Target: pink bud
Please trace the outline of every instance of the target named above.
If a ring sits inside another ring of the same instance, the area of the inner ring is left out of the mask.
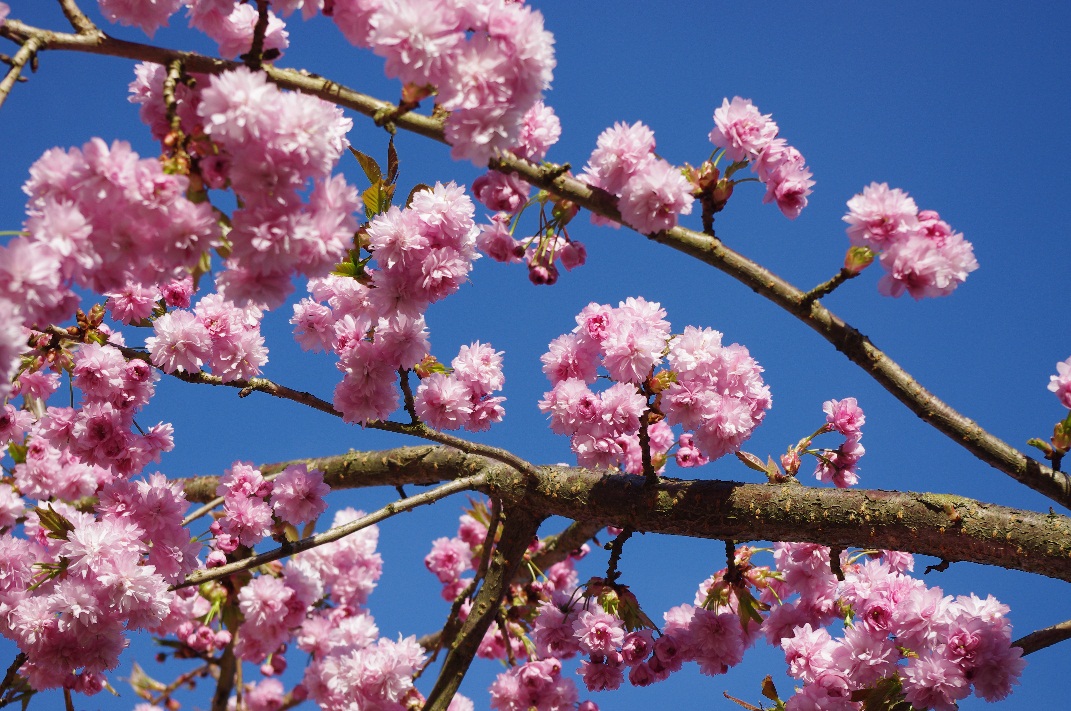
[[[560,255],[561,262],[565,269],[570,271],[574,268],[584,264],[586,260],[586,249],[581,242],[570,242],[561,250]]]

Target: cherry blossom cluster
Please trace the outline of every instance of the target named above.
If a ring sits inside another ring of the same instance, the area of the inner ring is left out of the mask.
[[[362,206],[358,193],[341,175],[330,175],[347,144],[345,136],[353,124],[338,107],[315,97],[281,90],[267,81],[265,74],[242,67],[216,76],[196,78],[197,89],[182,85],[176,92],[176,109],[184,135],[193,138],[185,145],[206,185],[215,188],[231,187],[238,198],[240,207],[231,214],[225,271],[217,277],[217,288],[231,300],[278,306],[292,290],[290,279],[295,272],[307,276],[323,276],[343,258],[358,226],[354,213]],[[135,81],[131,85],[131,100],[142,105],[142,117],[165,143],[178,140],[171,132],[163,97],[166,69],[139,64]]]
[[[489,224],[481,225],[477,241],[479,249],[496,261],[504,263],[524,263],[528,268],[530,281],[537,285],[550,285],[556,283],[559,275],[558,263],[568,271],[585,263],[587,255],[586,248],[580,241],[570,238],[564,226],[575,213],[567,214],[556,206],[554,212],[559,213],[547,221],[541,213],[540,228],[536,234],[525,240],[519,240],[512,237],[518,223],[506,213],[499,213],[492,218]]]
[[[1056,364],[1057,373],[1051,376],[1048,389],[1055,394],[1061,404],[1065,407],[1071,408],[1071,357],[1066,360]]]
[[[541,99],[531,106],[524,116],[517,142],[510,150],[514,155],[536,163],[542,161],[550,147],[558,141],[561,135],[561,124],[552,107],[545,105]],[[507,174],[490,170],[473,181],[472,191],[475,197],[491,211],[515,214],[525,206],[530,187],[515,174]]]
[[[417,192],[406,209],[392,208],[373,219],[364,234],[373,262],[364,261],[357,276],[332,275],[310,281],[311,298],[302,299],[294,308],[295,337],[305,350],[329,350],[339,355],[339,368],[345,375],[334,391],[334,405],[348,423],[387,418],[398,406],[398,394],[394,385],[398,370],[414,368],[430,352],[424,314],[429,305],[455,292],[466,279],[477,253],[475,247],[474,206],[460,186],[436,184],[433,189]],[[499,411],[497,400],[485,396],[501,387],[500,359],[488,346],[473,347],[469,356],[469,379],[463,384],[460,376],[450,381],[448,399],[459,397],[462,389],[468,388],[469,404],[458,426],[486,421],[489,415]],[[473,419],[476,407],[483,408]]]
[[[522,131],[523,117],[549,86],[555,64],[552,35],[544,29],[542,14],[525,5],[507,0],[334,0],[284,0],[271,3],[283,16],[300,9],[306,19],[319,12],[330,15],[350,43],[367,48],[385,59],[386,74],[398,78],[421,97],[436,91],[438,105],[451,113],[445,125],[454,158],[485,164],[492,153],[515,145]],[[127,0],[99,0],[102,11],[109,20],[140,27],[150,35],[184,4],[190,7],[190,24],[218,41],[221,55],[232,57],[250,50],[258,17],[255,5],[226,0],[162,0],[158,2],[131,2]],[[279,52],[289,45],[284,23],[270,12],[262,48]]]
[[[117,141],[110,146],[96,138],[79,149],[51,149],[32,165],[24,190],[28,196],[25,235],[0,246],[0,299],[14,304],[22,322],[43,325],[64,319],[78,303],[70,288],[79,285],[101,293],[121,289],[129,282],[156,284],[185,276],[186,270],[195,266],[204,251],[217,245],[221,233],[210,205],[187,200],[188,177],[166,173],[157,159],[140,159],[125,142]]]
[[[169,307],[183,309],[190,307],[194,290],[193,279],[188,276],[159,286],[147,285],[130,282],[120,289],[106,294],[105,307],[115,320],[127,325],[134,324],[141,325]]]
[[[625,223],[642,233],[654,233],[676,226],[678,216],[690,214],[694,200],[692,193],[694,188],[683,172],[655,154],[655,138],[650,128],[640,122],[630,126],[619,122],[598,137],[597,144],[580,178],[592,186],[602,189],[619,197],[618,206]],[[599,224],[608,224],[606,220],[598,219]]]
[[[688,326],[682,335],[672,336],[665,312],[658,304],[631,297],[616,307],[591,303],[576,318],[577,326],[572,332],[556,338],[542,358],[543,370],[553,386],[538,406],[550,416],[551,430],[569,436],[580,466],[625,466],[629,472],[643,471],[639,438],[641,422],[645,420],[653,456],[667,453],[677,439],[679,464],[693,466],[737,450],[761,421],[771,404],[769,389],[762,381],[761,368],[741,344],[722,346],[722,333]],[[612,385],[598,394],[589,388],[599,379],[600,368],[607,373]],[[680,425],[686,432],[676,439],[671,426]],[[665,359],[669,368],[659,371]]]
[[[80,512],[65,503],[54,501],[25,515],[25,539],[5,533],[0,536],[0,567],[4,572],[0,586],[0,634],[14,641],[27,658],[20,671],[36,690],[63,686],[89,695],[102,690],[105,680],[103,673],[115,668],[126,645],[125,633],[130,630],[165,631],[176,596],[167,588],[197,567],[199,546],[181,524],[187,504],[180,486],[155,473],[146,481],[115,480],[100,490],[97,515]]]
[[[148,364],[139,360],[129,361],[113,346],[90,343],[79,346],[66,363],[74,385],[83,392],[78,408],[47,406],[43,404],[58,385],[58,376],[41,371],[43,363],[36,363],[18,376],[25,409],[17,410],[10,404],[4,405],[0,441],[20,445],[21,455],[14,468],[14,482],[22,494],[44,500],[57,496],[69,501],[96,493],[100,487],[117,478],[126,478],[140,473],[149,462],[158,461],[161,454],[173,448],[172,427],[163,422],[140,432],[133,432],[135,415],[151,398],[157,376]],[[37,336],[39,342],[48,343],[49,336]]]
[[[726,98],[713,115],[715,125],[709,136],[710,141],[724,152],[724,156],[734,163],[748,162],[767,189],[763,203],[775,202],[786,218],[795,219],[806,205],[814,183],[811,172],[805,164],[803,156],[783,138],[778,137],[779,128],[770,115],[763,115],[751,101],[737,96],[730,101]]]
[[[459,354],[452,362],[452,372],[448,374],[435,372],[422,379],[414,397],[415,408],[422,421],[434,428],[450,430],[462,428],[472,431],[482,431],[488,429],[492,423],[501,421],[504,415],[504,409],[501,404],[506,398],[491,393],[501,390],[504,384],[501,352],[496,352],[490,345],[477,342],[469,346],[461,346]]]
[[[790,711],[814,708],[860,710],[862,691],[898,677],[905,699],[915,707],[952,711],[974,686],[974,695],[992,702],[1007,697],[1023,669],[1022,650],[1011,646],[1011,627],[1005,616],[1009,609],[990,596],[983,601],[975,596],[948,596],[903,573],[914,566],[910,554],[891,553],[860,563],[842,559],[843,582],[829,570],[829,549],[811,544],[777,544],[775,556],[789,593],[798,592],[801,598],[773,610],[762,627],[768,639],[784,648],[790,674],[805,685],[785,706]],[[842,637],[833,637],[822,627],[843,614],[848,611]]]
[[[848,224],[847,233],[852,245],[869,249],[873,253],[880,254],[880,262],[886,273],[877,285],[882,294],[898,297],[906,292],[916,299],[948,295],[978,267],[971,243],[942,220],[937,212],[930,210],[919,211],[914,200],[900,189],[890,189],[886,183],[872,183],[848,202],[848,214],[842,219]]]
[[[556,658],[535,660],[513,667],[498,675],[490,688],[490,706],[498,711],[525,711],[532,709],[539,711],[555,711],[576,707],[580,711],[597,711],[598,707],[591,702],[578,703],[579,694],[575,684],[569,677],[563,677],[561,663]]]
[[[809,454],[817,458],[815,476],[819,481],[834,483],[839,489],[855,485],[858,481],[857,465],[865,450],[861,444],[862,426],[865,422],[865,416],[854,397],[841,400],[831,400],[824,403],[823,410],[826,414],[826,423],[814,433],[802,440],[781,457],[781,462],[787,474],[795,477],[801,465],[800,454]],[[845,436],[844,442],[836,449],[811,449],[812,440],[818,436],[833,430]]]
[[[235,463],[220,480],[216,494],[223,499],[223,515],[211,524],[216,550],[225,554],[234,551],[239,545],[251,547],[270,535],[276,523],[298,526],[315,520],[327,507],[323,498],[330,490],[324,482],[322,473],[316,470],[309,471],[305,465],[293,465],[285,469],[271,481],[266,480],[260,471],[249,464]],[[209,558],[209,564],[222,563],[220,555]]]
[[[491,170],[474,180],[472,190],[477,199],[489,209],[496,212],[488,224],[481,225],[477,243],[478,248],[496,261],[506,263],[524,262],[529,270],[529,279],[536,284],[554,284],[559,274],[557,262],[568,271],[586,262],[586,250],[583,244],[569,236],[566,226],[579,209],[562,201],[555,201],[545,192],[540,192],[534,200],[529,201],[530,186],[514,173],[509,174]],[[538,101],[525,116],[518,144],[510,150],[516,155],[534,163],[542,160],[550,146],[557,142],[561,132],[560,122],[551,108]],[[513,238],[524,210],[534,204],[540,205],[537,229],[530,237],[520,240]],[[551,215],[547,215],[547,203],[552,203]]]
[[[758,638],[759,625],[754,618],[741,613],[741,597],[757,617],[759,608],[748,587],[764,590],[780,583],[774,571],[750,564],[750,549],[743,547],[737,553],[736,563],[743,582],[740,588],[725,584],[726,570],[720,571],[699,586],[694,603],[677,606],[665,613],[662,631],[653,630],[654,623],[642,616],[634,596],[621,586],[606,586],[604,580],[592,579],[583,595],[558,596],[550,603],[542,605],[531,625],[531,635],[537,659],[560,662],[578,656],[583,658],[577,670],[589,691],[616,690],[627,680],[634,686],[647,686],[664,680],[688,662],[696,662],[701,672],[708,675],[722,674],[742,659],[744,651]]]
[[[145,340],[153,365],[168,373],[179,371],[191,373],[200,371],[202,365],[206,365],[225,382],[252,377],[259,374],[268,359],[268,352],[260,332],[260,321],[264,312],[252,303],[240,308],[219,294],[209,294],[201,299],[192,311],[178,309],[167,312],[153,322],[154,335]]]
[[[410,85],[433,85],[437,91],[437,104],[451,113],[444,126],[454,159],[467,159],[478,165],[485,164],[495,150],[506,150],[517,143],[525,115],[550,84],[555,64],[552,35],[544,30],[542,14],[521,3],[498,0],[482,2],[463,0],[351,0],[335,3],[334,18],[349,40],[359,46],[368,46],[385,60],[386,73]],[[365,22],[351,22],[373,6]],[[339,13],[340,6],[347,6],[348,12]]]
[[[1011,647],[1011,627],[1006,618],[1008,608],[989,596],[985,601],[973,595],[953,598],[905,574],[914,567],[912,555],[884,550],[870,557],[841,555],[842,580],[831,571],[829,548],[811,544],[775,543],[775,569],[752,563],[753,550],[745,546],[735,552],[733,570],[720,570],[700,585],[693,604],[678,605],[665,613],[663,629],[654,631],[641,622],[626,623],[620,611],[630,606],[611,606],[594,594],[556,595],[553,601],[541,605],[529,628],[536,657],[500,676],[491,689],[494,708],[550,707],[562,690],[561,662],[580,655],[582,660],[577,670],[589,691],[616,690],[626,681],[640,687],[660,682],[693,660],[704,675],[720,675],[742,660],[744,652],[760,638],[784,649],[789,673],[803,684],[785,704],[786,710],[860,711],[867,695],[899,694],[915,707],[952,711],[970,692],[991,702],[1005,698],[1023,670],[1022,649]],[[826,630],[829,626],[844,627],[839,637]]]

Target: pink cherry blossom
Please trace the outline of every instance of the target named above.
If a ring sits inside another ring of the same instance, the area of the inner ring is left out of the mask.
[[[726,157],[733,162],[748,160],[755,157],[774,139],[778,132],[778,128],[769,115],[762,115],[749,99],[734,97],[732,102],[725,98],[721,107],[714,112],[715,127],[709,135],[709,139],[715,146],[724,149]]]
[[[288,466],[272,481],[272,494],[269,502],[275,514],[282,520],[295,526],[314,520],[327,509],[327,504],[323,499],[330,491],[330,487],[323,482],[323,473],[317,470],[308,471],[306,464]]]
[[[852,435],[858,433],[865,422],[865,417],[855,398],[847,398],[843,400],[831,400],[823,403],[823,410],[826,414],[828,423],[838,432],[845,435]]]
[[[1065,361],[1056,364],[1057,374],[1050,376],[1050,381],[1048,388],[1051,392],[1055,393],[1061,404],[1066,407],[1071,408],[1071,357]]]
[[[691,183],[682,175],[681,171],[662,159],[656,159],[648,162],[630,178],[621,189],[621,198],[619,205],[623,219],[628,225],[645,234],[666,230],[676,225],[678,216],[690,214],[694,200]]]
[[[99,0],[99,4],[102,14],[111,22],[118,22],[125,26],[138,26],[151,37],[159,27],[166,26],[171,15],[178,11],[184,0],[153,0],[146,2],[135,0]]]
[[[918,209],[913,199],[899,189],[890,189],[886,183],[872,183],[848,202],[849,213],[842,219],[849,224],[847,232],[852,244],[879,250],[889,243],[914,231],[917,224]]]

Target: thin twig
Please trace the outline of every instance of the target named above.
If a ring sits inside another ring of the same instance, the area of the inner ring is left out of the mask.
[[[607,544],[607,548],[610,552],[606,576],[607,583],[614,584],[620,576],[618,568],[622,554],[624,544],[633,534],[635,530],[627,526],[622,529],[621,533],[617,535],[613,541]]]
[[[411,424],[417,425],[420,421],[415,409],[415,402],[413,392],[409,380],[409,369],[399,368],[399,384],[403,394],[404,409],[411,419]]]
[[[731,539],[726,539],[723,541],[725,549],[726,565],[725,581],[732,586],[738,586],[742,584],[743,580],[742,574],[736,563],[736,552],[735,541]]]
[[[539,468],[505,449],[473,442],[437,431],[421,423],[413,424],[406,424],[389,421],[376,420],[365,423],[365,428],[410,435],[456,448],[467,453],[483,456],[503,463],[530,477],[539,477]]]
[[[833,292],[835,289],[848,280],[857,276],[862,272],[842,268],[836,275],[828,280],[816,286],[804,294],[801,298],[801,304],[809,304],[822,298]]]
[[[235,573],[246,570],[335,541],[402,512],[437,501],[457,492],[474,489],[486,483],[486,473],[457,479],[434,489],[390,504],[356,520],[321,533],[239,561],[215,568],[196,571],[188,576],[184,582],[175,585],[172,589],[179,589],[226,577]]]
[[[243,56],[248,67],[255,71],[261,68],[264,56],[264,43],[269,21],[269,0],[256,0],[258,16],[255,26],[249,54]]]
[[[211,665],[207,663],[181,675],[163,689],[157,697],[149,700],[150,705],[157,706],[162,704],[177,690],[186,683],[198,677],[207,675]]]
[[[12,663],[8,668],[2,682],[0,682],[0,697],[10,689],[19,669],[26,662],[27,658],[25,653],[19,652],[15,657]]]

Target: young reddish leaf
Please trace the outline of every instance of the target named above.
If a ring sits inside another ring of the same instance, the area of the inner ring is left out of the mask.
[[[373,158],[350,146],[349,149],[360,164],[367,178],[372,184],[376,184],[382,180],[382,172],[378,164]]]

